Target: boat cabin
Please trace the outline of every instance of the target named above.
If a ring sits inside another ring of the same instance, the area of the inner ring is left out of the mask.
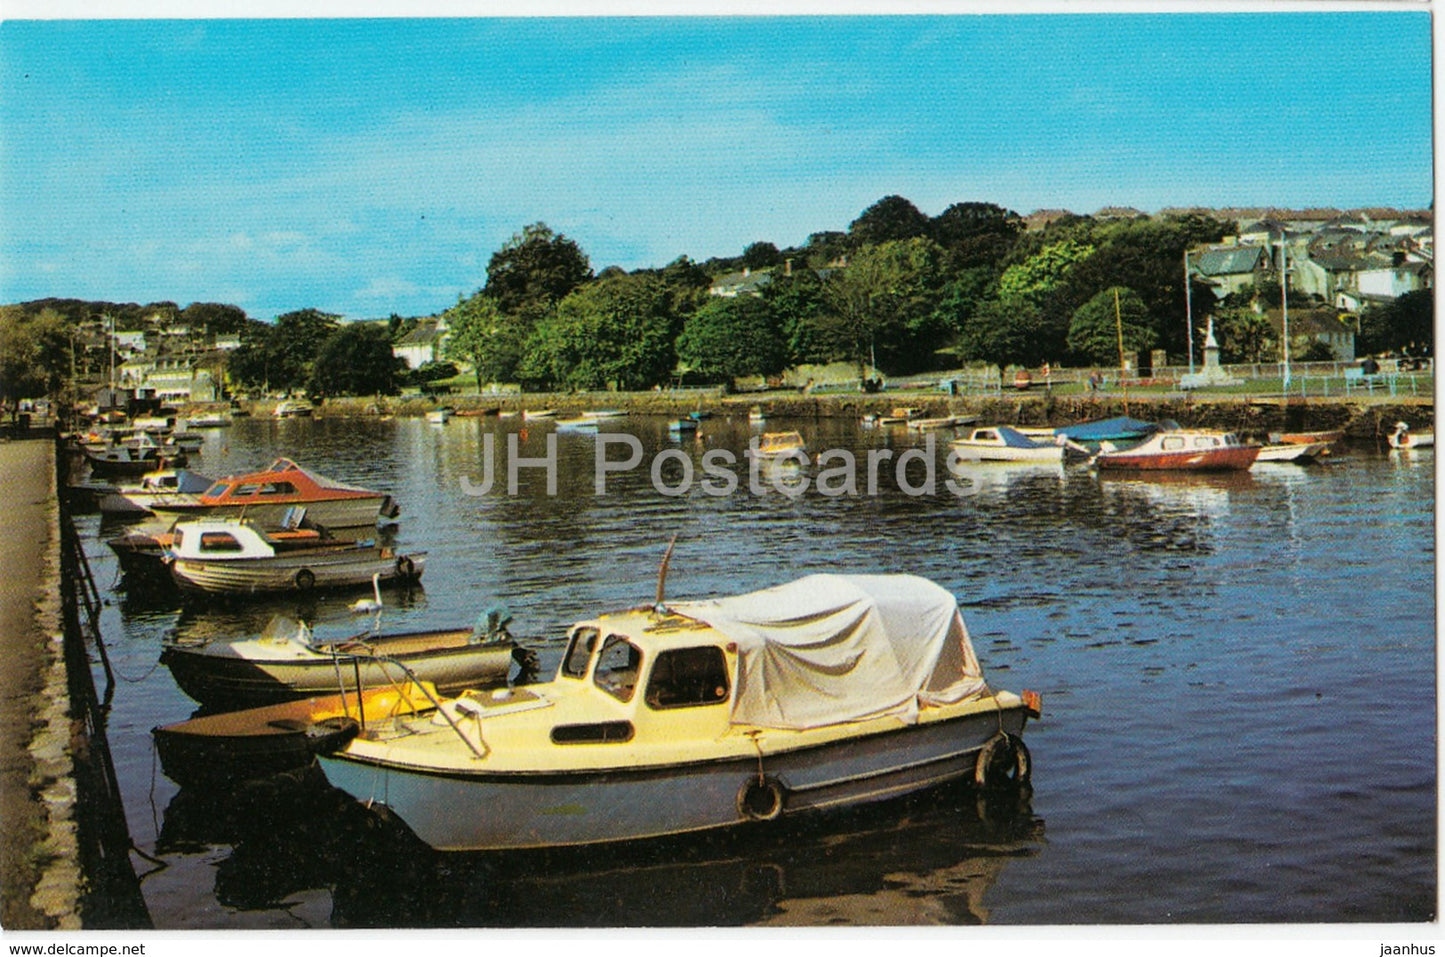
[[[201,496],[201,503],[208,506],[223,505],[251,505],[282,502],[299,502],[325,498],[372,497],[376,493],[323,478],[304,469],[289,459],[279,458],[264,470],[237,476],[228,476],[214,482]]]
[[[1235,433],[1189,430],[1180,429],[1176,431],[1161,433],[1158,439],[1160,450],[1164,452],[1177,452],[1242,446],[1243,444]]]
[[[169,551],[174,557],[187,560],[221,560],[270,558],[276,555],[275,546],[264,534],[242,520],[228,519],[216,519],[178,523],[172,530]]]

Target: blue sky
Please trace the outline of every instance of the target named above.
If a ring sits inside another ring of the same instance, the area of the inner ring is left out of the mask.
[[[1430,13],[1384,6],[1359,10],[1112,14],[457,19],[6,21],[0,34],[0,303],[54,296],[123,301],[230,302],[258,319],[309,306],[358,318],[434,314],[483,285],[489,256],[524,225],[541,220],[579,242],[597,270],[735,255],[754,240],[801,245],[812,231],[842,228],[881,196],[901,194],[931,216],[955,201],[990,201],[1012,209],[1253,205],[1426,208],[1433,198]]]

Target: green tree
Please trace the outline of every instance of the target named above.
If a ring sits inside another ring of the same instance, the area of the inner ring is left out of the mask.
[[[219,335],[230,335],[239,333],[249,320],[245,311],[234,305],[194,302],[179,312],[179,320],[191,328],[193,334],[199,332],[212,337]]]
[[[778,275],[763,291],[763,298],[771,308],[787,348],[789,364],[824,363],[852,357],[846,343],[831,334],[827,323],[822,280],[810,267],[795,268],[791,275]]]
[[[1274,330],[1266,317],[1250,308],[1218,308],[1213,314],[1215,337],[1220,349],[1221,361],[1228,363],[1273,361],[1278,355]],[[1207,329],[1207,324],[1201,328]]]
[[[942,284],[941,249],[929,239],[919,239],[886,242],[859,250],[847,267],[832,274],[824,284],[824,298],[840,341],[846,344],[848,357],[858,364],[861,372],[868,363],[875,361],[897,375],[929,366],[934,351],[943,345],[949,332],[936,312]]]
[[[1119,361],[1121,330],[1123,351],[1145,353],[1155,344],[1156,336],[1143,300],[1130,288],[1114,287],[1098,293],[1076,311],[1068,333],[1067,346],[1085,364],[1112,365]]]
[[[1388,304],[1368,309],[1361,315],[1356,345],[1358,353],[1367,354],[1408,348],[1415,356],[1434,349],[1434,320],[1433,290],[1409,291]]]
[[[1003,272],[999,282],[999,298],[1005,300],[1024,300],[1038,306],[1046,302],[1053,292],[1063,287],[1071,272],[1094,252],[1094,246],[1067,239],[1042,248],[1023,262],[1009,267]]]
[[[669,378],[677,360],[673,344],[679,330],[677,320],[670,310],[668,289],[658,276],[639,274],[613,277],[580,287],[559,304],[555,315],[539,323],[528,340],[518,375],[525,385],[574,388],[636,390],[660,384]]]
[[[679,360],[697,374],[713,381],[729,381],[743,376],[776,374],[786,366],[787,346],[775,314],[767,301],[752,295],[732,298],[714,298],[687,318],[676,346]]]
[[[513,315],[531,308],[542,307],[540,312],[544,314],[593,275],[588,258],[575,241],[554,232],[544,223],[538,222],[525,227],[491,256],[487,271],[487,282],[483,290],[504,314]]]
[[[895,241],[903,241],[927,236],[931,221],[909,201],[901,196],[891,195],[881,199],[865,210],[850,225],[848,231],[849,244],[855,248]]]
[[[930,222],[929,231],[933,239],[947,252],[950,272],[983,267],[995,268],[1012,248],[1023,228],[1022,218],[1016,213],[990,203],[967,202],[952,204]]]
[[[486,382],[505,382],[513,380],[522,357],[526,332],[519,321],[504,316],[495,301],[483,292],[479,291],[446,311],[442,317],[448,326],[449,334],[445,350],[448,357],[468,362],[473,366],[479,392]]]
[[[743,250],[742,262],[745,267],[754,270],[768,269],[781,263],[781,255],[777,247],[772,242],[753,242]]]
[[[12,411],[16,399],[45,397],[60,398],[70,368],[73,326],[52,308],[46,307],[32,317],[19,307],[4,307],[0,312],[0,394],[11,403]]]
[[[268,379],[271,389],[283,388],[288,391],[303,388],[310,378],[315,361],[323,343],[336,331],[339,317],[310,307],[279,316],[268,339],[267,354],[269,370]]]
[[[963,320],[958,336],[958,350],[964,360],[975,360],[1003,367],[1013,364],[1032,366],[1060,354],[1062,345],[1037,306],[1024,299],[1010,301],[993,298],[981,302],[973,312]]]
[[[382,394],[391,395],[397,392],[397,378],[405,362],[393,355],[391,339],[385,326],[371,323],[358,323],[337,327],[319,346],[307,384],[309,393],[320,396]]]

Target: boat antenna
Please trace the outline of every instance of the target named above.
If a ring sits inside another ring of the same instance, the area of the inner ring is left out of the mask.
[[[660,564],[658,575],[656,595],[653,611],[658,614],[667,614],[665,603],[665,583],[671,557],[677,538],[677,533],[674,533],[665,552]]]

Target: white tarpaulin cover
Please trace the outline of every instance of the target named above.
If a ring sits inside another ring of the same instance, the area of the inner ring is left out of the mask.
[[[730,598],[669,604],[672,612],[706,622],[739,646],[739,668],[732,708],[732,722],[779,728],[802,729],[893,714],[915,721],[919,704],[956,702],[986,689],[954,596],[938,585],[913,575],[837,575],[817,574],[775,587]]]

